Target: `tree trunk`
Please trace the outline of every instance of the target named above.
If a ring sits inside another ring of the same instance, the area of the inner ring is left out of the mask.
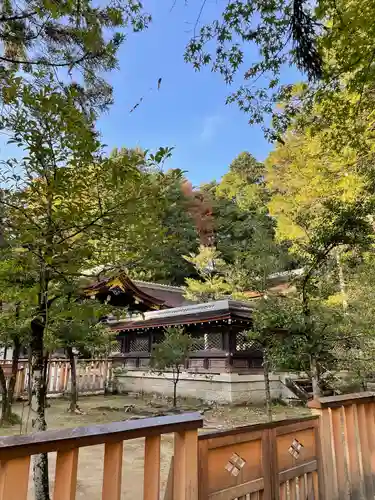
[[[27,386],[28,394],[28,405],[31,406],[32,400],[32,351],[30,346],[29,345],[28,354],[28,388]]]
[[[173,399],[173,407],[176,408],[177,406],[177,386],[179,379],[180,372],[178,367],[176,371],[177,372],[173,372],[173,382],[174,386]]]
[[[265,386],[265,396],[266,408],[267,418],[270,423],[272,420],[272,404],[270,387],[269,372],[269,363],[267,349],[264,349],[263,356],[264,358],[263,363],[263,367]]]
[[[14,401],[14,391],[17,379],[19,359],[20,355],[21,348],[21,344],[18,337],[15,337],[13,343],[12,366],[11,376],[9,381],[7,399],[7,412],[5,417],[8,422],[11,422],[12,412],[12,405]]]
[[[319,371],[317,365],[315,357],[311,357],[310,362],[311,377],[312,383],[313,399],[317,398],[321,396],[321,389],[319,383]]]
[[[347,297],[346,286],[342,264],[341,265],[340,252],[338,248],[335,253],[336,261],[338,270],[339,282],[340,290],[342,298],[342,304],[344,312],[345,314],[348,308],[348,301]]]
[[[2,394],[1,416],[1,420],[0,422],[2,426],[6,421],[6,419],[8,412],[8,393],[6,380],[5,376],[4,371],[1,365],[0,366],[0,383]]]
[[[71,370],[71,384],[70,401],[69,412],[73,413],[79,410],[77,402],[78,402],[77,376],[76,371],[76,360],[73,351],[72,347],[67,347],[67,354],[69,359]]]
[[[44,431],[47,427],[45,416],[46,390],[46,380],[44,350],[44,334],[45,322],[41,322],[40,318],[36,317],[31,323],[32,337],[31,341],[32,357],[32,375],[33,381],[32,385],[33,389],[31,408],[35,416],[32,421],[32,427],[34,432]],[[33,472],[35,496],[35,500],[50,500],[49,491],[48,466],[48,455],[45,453],[33,456]]]

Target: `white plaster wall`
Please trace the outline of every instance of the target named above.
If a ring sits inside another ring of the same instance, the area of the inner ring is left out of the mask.
[[[182,373],[177,388],[178,396],[193,397],[208,401],[215,401],[221,403],[244,403],[259,404],[265,401],[265,389],[264,378],[262,374],[248,374],[244,375],[227,373],[212,375],[206,374]],[[116,375],[119,392],[139,392],[163,394],[169,396],[173,396],[173,387],[172,376],[169,372],[161,375],[155,373],[131,370]],[[294,394],[284,385],[280,374],[270,374],[271,398],[290,399],[295,398]]]

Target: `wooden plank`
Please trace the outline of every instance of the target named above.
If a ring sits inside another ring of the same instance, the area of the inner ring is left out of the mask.
[[[314,494],[312,500],[319,500],[325,496],[321,495],[320,496],[321,486],[321,481],[319,477],[318,479],[318,473],[314,472],[312,473],[313,485],[313,490]]]
[[[240,426],[230,429],[223,431],[216,431],[206,432],[199,435],[199,440],[213,439],[218,437],[233,436],[237,434],[242,434],[246,432],[256,432],[256,431],[272,429],[276,428],[280,429],[285,426],[289,426],[296,423],[311,422],[318,420],[318,416],[309,416],[296,419],[288,419],[284,420],[258,424],[254,424],[245,426]],[[313,426],[308,424],[307,429]]]
[[[334,451],[333,434],[331,409],[329,408],[321,411],[320,416],[320,442],[322,446],[322,460],[323,464],[324,492],[323,498],[327,500],[336,499],[338,496],[338,492],[337,479],[335,470],[336,464],[336,459]]]
[[[123,457],[123,440],[118,442],[109,443],[105,443],[104,464],[103,477],[102,500],[121,500],[122,461]]]
[[[301,464],[297,466],[280,472],[279,475],[279,483],[283,483],[296,477],[302,476],[304,474],[310,473],[317,470],[317,460],[312,460],[312,461]]]
[[[320,397],[309,402],[307,407],[317,409],[335,408],[339,408],[350,405],[355,404],[360,404],[371,403],[375,402],[375,392],[363,392],[359,393],[325,397]]]
[[[199,500],[208,500],[208,451],[209,441],[199,441],[198,444],[198,496]]]
[[[307,496],[307,490],[306,479],[306,475],[304,474],[301,476],[299,476],[298,481],[298,488],[299,496],[300,500],[305,500]]]
[[[63,393],[64,391],[65,370],[65,363],[61,362],[59,365],[59,393]]]
[[[336,408],[331,410],[332,414],[332,420],[334,444],[334,450],[336,461],[336,471],[339,496],[340,500],[349,499],[349,493],[346,460],[344,441],[344,434],[342,417],[343,417],[344,408]]]
[[[359,500],[362,496],[361,491],[360,468],[359,439],[358,421],[357,418],[356,405],[352,405],[344,407],[344,433],[348,459],[349,480],[351,495],[351,500]]]
[[[375,491],[375,435],[374,431],[375,425],[375,403],[368,403],[365,408],[366,414],[367,434],[369,439],[370,457],[371,455],[370,464],[371,472],[374,491]]]
[[[289,425],[285,425],[281,427],[276,427],[276,434],[277,436],[281,436],[287,434],[293,433],[304,430],[314,428],[315,422],[314,420],[310,420],[306,421],[303,421],[295,423]]]
[[[78,455],[79,449],[78,448],[68,451],[58,452],[57,454],[55,478],[54,493],[53,500],[74,500],[76,496],[77,476]]]
[[[0,459],[11,459],[46,452],[69,450],[78,447],[90,446],[104,443],[110,439],[114,441],[120,441],[142,437],[174,432],[179,432],[200,428],[203,424],[202,417],[198,412],[161,417],[156,417],[98,425],[59,430],[54,430],[39,432],[32,435],[8,436],[0,436]]]
[[[264,489],[263,496],[264,500],[272,500],[272,487],[271,483],[274,482],[271,469],[269,465],[271,462],[271,452],[269,443],[270,439],[269,430],[267,429],[262,432],[262,469],[264,481]]]
[[[252,432],[244,432],[243,434],[229,435],[231,436],[216,437],[212,439],[208,439],[208,449],[214,449],[225,446],[239,444],[245,442],[255,441],[256,440],[261,439],[262,435],[262,431],[256,431]]]
[[[229,488],[216,492],[212,493],[208,496],[209,500],[225,500],[237,498],[244,496],[251,493],[255,493],[264,490],[264,482],[263,477],[255,480],[251,481]]]
[[[30,456],[7,461],[0,462],[0,500],[26,500],[28,492],[29,473],[30,463]]]
[[[288,483],[284,482],[280,484],[279,491],[279,496],[280,500],[288,500],[287,489],[287,484]]]
[[[297,500],[297,485],[296,478],[294,478],[288,481],[289,491],[289,500]]]
[[[358,426],[360,439],[361,449],[362,461],[366,498],[374,498],[374,494],[372,474],[371,463],[371,456],[369,442],[369,438],[367,430],[367,420],[366,415],[365,404],[360,404],[357,406],[358,422]],[[372,433],[375,431],[372,429]]]
[[[164,495],[164,500],[173,500],[173,488],[174,468],[174,456],[172,456],[171,459],[169,471],[165,490]]]
[[[317,420],[315,424],[315,432],[314,434],[316,450],[317,462],[318,462],[317,467],[317,472],[313,472],[312,475],[313,478],[316,477],[316,482],[317,486],[316,493],[316,500],[320,499],[319,498],[319,493],[323,497],[325,491],[324,480],[323,456],[322,453],[321,429],[319,420]]]
[[[276,438],[276,429],[268,429],[263,431],[262,442],[262,463],[264,482],[264,493],[263,495],[265,500],[279,500],[279,482],[277,461]]]
[[[144,500],[159,500],[160,490],[160,444],[161,440],[160,435],[155,436],[150,436],[145,438],[145,450],[144,473]]]
[[[315,499],[314,488],[313,476],[313,472],[306,474],[306,499],[308,500],[320,500],[317,498]]]
[[[175,450],[174,454],[175,458],[175,462],[174,473],[173,490],[174,496],[174,500],[198,500],[198,441],[197,430],[191,430],[185,432],[175,433]]]

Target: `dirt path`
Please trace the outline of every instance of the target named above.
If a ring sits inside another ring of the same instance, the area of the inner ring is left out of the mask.
[[[47,410],[48,429],[57,429],[106,423],[125,420],[136,417],[148,417],[162,413],[168,410],[168,402],[152,399],[143,399],[120,395],[118,396],[95,396],[82,398],[80,402],[83,415],[72,415],[67,413],[68,401],[60,399],[50,401],[51,406]],[[182,408],[189,411],[196,409],[204,411],[204,418],[205,430],[214,430],[266,421],[266,416],[263,409],[251,407],[233,407],[225,406],[208,409],[207,405],[194,401],[182,401]],[[76,500],[101,500],[101,493],[103,470],[104,444],[80,449],[79,454],[77,489]],[[123,465],[122,500],[135,500],[143,498],[143,483],[144,439],[137,439],[124,442]],[[173,435],[162,436],[161,455],[161,488],[163,493],[166,484],[173,448]],[[17,403],[15,410],[22,418],[22,427],[18,426],[2,429],[1,434],[6,435],[25,433],[30,432],[32,416],[26,406]],[[291,418],[309,414],[309,410],[302,408],[291,408],[277,405],[274,409],[274,419]],[[56,453],[50,453],[49,458],[51,493],[53,488],[56,457]],[[28,500],[34,500],[31,477]]]

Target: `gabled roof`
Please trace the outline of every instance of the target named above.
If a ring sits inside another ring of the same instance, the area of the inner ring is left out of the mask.
[[[120,274],[113,277],[107,278],[87,286],[83,289],[86,296],[94,296],[112,293],[115,295],[124,294],[129,294],[134,299],[135,303],[140,302],[149,309],[162,308],[166,308],[170,307],[165,301],[146,292],[135,284],[123,271]]]
[[[173,326],[225,320],[229,321],[234,320],[242,320],[248,322],[250,321],[253,308],[248,304],[243,302],[230,300],[220,300],[204,303],[190,305],[157,311],[147,312],[145,314],[119,320],[108,321],[110,328],[116,331],[123,331],[147,328],[152,328]]]

